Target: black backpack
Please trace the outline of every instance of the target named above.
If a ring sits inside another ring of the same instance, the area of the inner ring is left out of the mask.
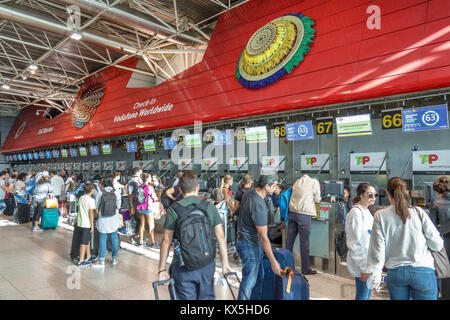
[[[102,217],[110,217],[115,215],[117,207],[116,202],[116,194],[112,190],[111,192],[103,191],[103,193],[100,202],[100,210]]]
[[[190,270],[195,270],[203,267],[213,262],[216,255],[216,240],[213,226],[211,224],[207,211],[210,202],[203,200],[200,203],[191,205],[187,207],[183,207],[177,202],[170,207],[176,212],[179,217],[177,221],[176,237],[180,243],[181,254],[186,268]]]
[[[172,187],[167,187],[162,191],[161,198],[161,202],[165,209],[167,209],[172,206],[175,202],[180,200],[183,198],[183,194],[182,194],[180,189],[178,185],[174,187],[175,192],[174,193],[176,200],[174,201],[166,195],[166,191]]]

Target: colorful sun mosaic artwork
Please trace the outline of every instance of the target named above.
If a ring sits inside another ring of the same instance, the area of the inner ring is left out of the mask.
[[[74,127],[81,128],[87,123],[88,123],[95,113],[103,98],[104,94],[105,88],[103,84],[94,84],[86,89],[78,100],[75,104],[72,111],[72,124]]]
[[[300,13],[291,13],[273,20],[256,31],[251,37],[239,58],[236,70],[236,79],[244,86],[248,88],[259,88],[267,86],[271,84],[292,71],[303,59],[310,49],[309,47],[316,31],[312,28],[314,21]]]

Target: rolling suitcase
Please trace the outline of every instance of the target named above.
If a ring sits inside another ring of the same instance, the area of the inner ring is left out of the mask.
[[[18,206],[17,215],[16,213],[18,223],[21,224],[27,223],[31,221],[30,213],[31,211],[30,205],[25,203],[26,204],[19,203]]]
[[[309,285],[308,281],[304,275],[299,273],[294,272],[290,267],[286,267],[283,272],[282,276],[276,278],[275,293],[275,300],[309,300]]]
[[[166,283],[169,283],[169,291],[171,296],[171,300],[177,300],[174,281],[173,279],[168,279],[170,280],[157,281],[153,282],[153,286],[154,290],[155,300],[159,300],[158,290],[158,286],[163,285]]]
[[[262,295],[261,300],[275,300],[275,290],[276,282],[278,277],[272,272],[270,261],[267,257],[264,257],[263,261],[264,275]],[[295,266],[293,254],[287,249],[281,248],[273,248],[273,253],[280,266],[283,271],[286,267],[290,267],[293,270],[295,270]]]
[[[6,205],[6,207],[3,213],[6,216],[13,216],[16,203],[15,204],[15,199],[13,195],[11,194],[8,195],[10,196],[6,199],[4,201]]]
[[[59,219],[59,209],[57,208],[44,208],[43,211],[41,221],[41,228],[44,229],[54,229],[57,227]]]
[[[75,226],[73,232],[72,238],[72,242],[70,256],[72,262],[77,263],[79,262],[74,260],[78,260],[80,255],[80,251],[81,237],[80,238],[81,233],[79,231],[79,227],[77,226]]]

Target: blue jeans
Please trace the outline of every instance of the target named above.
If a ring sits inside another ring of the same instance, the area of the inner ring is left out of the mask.
[[[372,292],[372,289],[369,289],[366,284],[368,283],[366,282],[364,282],[359,279],[359,277],[355,277],[356,289],[356,293],[355,300],[369,300]]]
[[[261,246],[256,246],[244,239],[238,239],[236,248],[242,263],[242,279],[239,290],[238,296],[238,300],[257,300],[261,299],[264,276],[263,259],[263,250]]]
[[[408,300],[412,297],[413,300],[436,300],[438,295],[437,281],[434,269],[423,267],[413,267],[407,266],[405,267],[398,267],[393,269],[389,269],[387,275],[387,282],[390,298],[392,300]]]
[[[0,213],[4,213],[3,212],[6,208],[6,204],[4,200],[0,200]]]
[[[107,242],[108,234],[104,233],[100,233],[99,246],[99,259],[101,260],[105,260],[106,254]],[[111,234],[111,243],[112,255],[113,259],[118,257],[119,244],[117,231],[112,233]]]

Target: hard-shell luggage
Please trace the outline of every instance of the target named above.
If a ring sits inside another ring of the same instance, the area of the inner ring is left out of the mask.
[[[30,213],[31,209],[30,210],[30,205],[25,203],[26,204],[19,203],[18,206],[16,217],[17,217],[17,221],[20,225],[21,224],[27,223],[31,221]]]
[[[303,274],[294,272],[290,267],[286,267],[280,277],[276,277],[275,294],[274,300],[309,300],[309,284],[307,279]]]
[[[228,221],[227,228],[227,244],[230,246],[235,246],[236,244],[236,237],[237,225],[237,221],[233,218]]]
[[[278,276],[273,273],[269,259],[265,256],[263,260],[264,275],[262,295],[261,300],[275,300],[275,291],[276,281]],[[295,270],[295,266],[293,254],[288,249],[280,248],[272,248],[273,253],[276,259],[280,265],[281,269],[286,269],[284,268],[289,267],[293,270]]]
[[[158,286],[165,285],[163,284],[169,283],[169,287],[171,298],[171,300],[177,300],[177,298],[175,289],[174,278],[173,280],[172,278],[168,280],[158,281],[153,282],[154,293],[155,295],[155,300],[159,300],[158,290]]]
[[[73,232],[71,249],[70,256],[71,260],[75,263],[75,262],[78,263],[78,261],[73,261],[79,259],[80,251],[81,238],[81,234],[78,229],[80,228],[77,226],[75,226]]]
[[[4,200],[6,207],[3,213],[6,216],[13,216],[14,212],[15,206],[16,205],[14,196],[10,194],[8,198]]]
[[[44,229],[54,229],[57,227],[59,219],[59,209],[57,208],[44,208],[43,211],[41,221],[41,228]]]

